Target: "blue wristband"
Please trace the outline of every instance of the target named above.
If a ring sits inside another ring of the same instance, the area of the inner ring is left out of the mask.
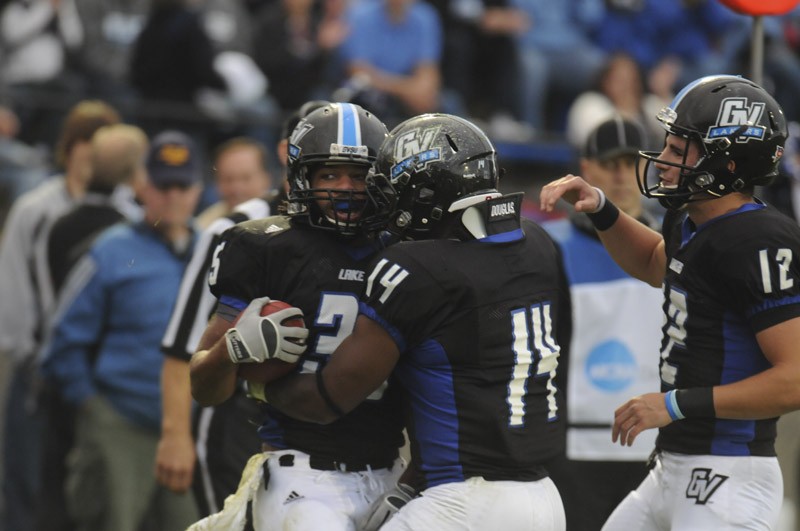
[[[676,394],[676,390],[671,390],[666,393],[664,398],[665,402],[666,408],[670,417],[674,421],[684,419],[685,417],[678,406]]]

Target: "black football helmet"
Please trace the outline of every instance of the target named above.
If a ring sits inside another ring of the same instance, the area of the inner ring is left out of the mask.
[[[684,207],[688,202],[722,196],[758,185],[768,185],[776,177],[788,134],[786,120],[780,106],[770,94],[757,84],[740,76],[715,75],[701,78],[691,83],[681,90],[670,104],[658,113],[657,118],[668,133],[686,139],[686,153],[690,142],[695,142],[700,150],[700,158],[694,166],[683,164],[667,162],[659,158],[660,152],[640,152],[640,156],[646,160],[646,164],[637,166],[637,178],[641,192],[644,196],[657,199],[665,208],[676,209]],[[655,163],[681,168],[681,179],[676,189],[660,187],[659,171]],[[732,172],[729,168],[731,160],[735,163]]]
[[[294,129],[289,139],[288,156],[288,178],[289,186],[287,214],[298,220],[304,221],[317,228],[336,231],[343,236],[362,235],[361,222],[365,208],[368,204],[366,191],[345,191],[311,187],[310,177],[314,170],[321,166],[334,165],[363,165],[367,171],[376,159],[378,149],[388,132],[386,126],[375,116],[358,105],[346,103],[329,103],[311,112],[300,121]],[[329,201],[336,215],[332,217],[325,214],[319,205],[319,201]]]
[[[497,190],[499,174],[495,148],[483,132],[467,120],[449,114],[424,114],[404,121],[393,129],[383,144],[368,180],[368,192],[375,205],[376,215],[383,218],[388,231],[408,239],[421,239],[437,237],[447,233],[456,213],[487,198],[500,195]]]

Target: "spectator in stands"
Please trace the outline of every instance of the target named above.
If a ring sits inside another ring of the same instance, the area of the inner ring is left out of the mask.
[[[678,61],[679,69],[675,87],[680,87],[702,76],[730,72],[734,64],[734,51],[731,46],[746,30],[746,19],[733,13],[716,0],[682,0],[678,2],[667,2],[668,7],[672,7],[672,12],[663,14],[664,18],[660,19],[662,39],[661,60],[672,58]]]
[[[252,139],[245,137],[236,137],[224,143],[216,149],[214,160],[215,185],[221,198],[218,202],[208,207],[197,216],[197,224],[201,229],[206,227],[215,220],[231,213],[234,207],[252,198],[265,196],[272,187],[272,178],[268,168],[267,154],[263,145]]]
[[[118,225],[99,236],[87,254],[74,267],[65,284],[43,364],[44,374],[56,381],[63,397],[76,411],[75,444],[68,458],[67,506],[79,529],[90,531],[138,531],[146,521],[156,529],[184,529],[198,517],[192,496],[176,494],[160,486],[153,475],[161,422],[160,372],[163,360],[159,348],[194,240],[191,217],[200,193],[202,178],[196,149],[185,134],[167,130],[154,138],[147,162],[148,181],[141,191],[145,218],[139,223]]]
[[[800,121],[800,103],[796,95],[800,92],[800,6],[785,15],[762,17],[764,34],[763,49],[763,84],[781,105],[788,120]],[[752,38],[752,17],[741,16],[741,27],[727,40],[733,40],[732,48],[737,51],[735,55],[735,65],[732,71],[746,75],[753,69],[751,48]]]
[[[45,151],[34,147],[25,143],[18,138],[20,127],[19,119],[12,106],[3,104],[4,98],[0,94],[0,233],[12,203],[24,193],[37,186],[46,178],[50,170]]]
[[[186,0],[154,0],[141,31],[134,40],[130,63],[130,81],[146,104],[146,114],[157,113],[152,127],[162,127],[166,125],[183,128],[200,126],[194,113],[198,112],[197,101],[201,88],[214,89],[223,92],[227,90],[224,78],[214,68],[215,49],[202,23],[199,12],[191,8]]]
[[[270,81],[270,92],[284,113],[294,110],[306,101],[315,98],[327,98],[342,75],[336,53],[348,32],[343,11],[346,4],[344,0],[324,0],[320,3],[312,0],[277,0],[265,6],[257,15],[254,34],[254,59]]]
[[[251,15],[243,0],[200,0],[198,7],[200,12],[203,25],[215,49],[221,52],[232,51],[244,54],[252,57],[254,49],[253,44],[253,27]]]
[[[520,109],[521,91],[520,63],[517,42],[518,37],[530,28],[530,22],[525,12],[514,5],[512,0],[483,0],[484,8],[478,20],[475,59],[472,72],[473,76],[472,82],[477,89],[477,96],[487,103],[489,116],[488,131],[489,135],[498,140],[523,141],[530,140],[534,132],[528,124],[521,121]]]
[[[636,441],[632,449],[611,443],[611,425],[614,410],[620,401],[655,388],[660,384],[658,369],[654,362],[661,325],[662,292],[627,275],[606,252],[587,216],[572,211],[569,218],[542,224],[561,246],[570,286],[574,322],[567,378],[567,458],[558,460],[550,468],[551,476],[562,496],[569,531],[598,531],[613,510],[647,475],[646,461],[654,445],[655,434],[642,434],[647,439]],[[657,231],[659,222],[644,209],[636,178],[637,152],[646,147],[644,130],[634,122],[615,116],[603,122],[591,131],[581,152],[580,173],[587,181],[601,189],[618,207]]]
[[[202,25],[214,48],[213,68],[225,81],[226,89],[223,93],[212,89],[202,89],[199,97],[201,106],[216,119],[227,119],[236,122],[230,127],[240,134],[256,135],[262,141],[272,142],[274,137],[269,130],[276,121],[276,105],[272,98],[267,97],[268,80],[253,59],[254,45],[252,33],[252,20],[241,0],[199,0],[188,0],[188,7],[198,10]]]
[[[467,106],[475,100],[474,82],[472,73],[475,56],[477,21],[482,9],[482,0],[424,0],[435,8],[439,16],[443,33],[443,45],[440,66],[442,77],[442,87],[443,107],[449,106],[447,112],[459,115],[468,115]]]
[[[213,67],[225,80],[226,90],[222,92],[212,89],[202,89],[199,96],[199,104],[211,118],[220,122],[228,122],[220,133],[225,138],[240,135],[252,136],[263,142],[269,143],[274,142],[276,125],[280,119],[277,103],[267,92],[269,81],[254,59],[253,18],[243,0],[200,0],[198,5],[194,5],[197,0],[190,0],[190,5],[198,10],[204,29],[211,41],[215,51]]]
[[[589,35],[604,13],[602,3],[597,0],[577,0],[558,2],[543,0],[512,0],[515,5],[526,14],[531,23],[528,29],[518,36],[518,42],[520,58],[521,118],[537,130],[563,130],[562,116],[549,116],[546,111],[548,102],[555,103],[558,110],[565,110],[576,96],[590,87],[605,62],[605,53],[590,41]]]
[[[83,39],[73,58],[74,62],[84,80],[84,92],[87,96],[105,99],[123,111],[124,115],[129,115],[135,103],[135,97],[130,85],[129,66],[134,43],[144,25],[151,0],[76,0],[76,6]]]
[[[442,67],[443,73],[442,107],[445,112],[458,115],[469,114],[482,123],[490,136],[503,140],[529,140],[533,134],[532,127],[521,121],[518,50],[516,39],[529,28],[529,21],[526,13],[515,6],[511,0],[425,0],[436,8],[443,22],[444,44]]]
[[[220,139],[241,135],[251,136],[263,142],[273,143],[274,106],[265,98],[267,80],[249,55],[237,51],[217,49],[205,27],[201,12],[192,4],[192,0],[154,0],[145,24],[135,43],[130,65],[131,81],[141,97],[145,129],[150,131],[174,128],[190,133],[203,154]],[[201,207],[213,200],[204,197]],[[213,191],[212,187],[207,187],[206,192]]]
[[[69,272],[80,257],[84,255],[99,232],[116,223],[125,220],[134,222],[141,220],[142,212],[135,199],[136,193],[146,182],[145,160],[148,152],[149,141],[143,130],[136,126],[125,124],[113,124],[99,129],[92,138],[90,158],[92,166],[92,174],[87,187],[86,195],[68,212],[54,222],[48,236],[47,260],[54,290],[58,294]]]
[[[735,47],[728,44],[726,39],[736,38],[736,33],[741,30],[741,19],[715,0],[686,0],[666,2],[658,0],[608,0],[605,16],[596,27],[594,38],[598,45],[609,53],[623,51],[631,55],[647,74],[664,65],[675,75],[670,88],[682,87],[688,82],[704,75],[725,73],[731,70]]]
[[[69,272],[77,261],[86,253],[94,240],[104,229],[122,220],[137,221],[142,217],[141,207],[134,201],[134,189],[139,189],[146,179],[145,160],[148,148],[148,139],[144,132],[134,125],[115,124],[100,128],[92,137],[90,157],[93,170],[86,194],[72,209],[54,222],[47,238],[47,256],[48,268],[56,300]],[[57,387],[46,382],[41,387],[39,402],[44,420],[44,430],[42,460],[42,487],[47,509],[38,513],[38,530],[68,531],[75,528],[69,517],[64,496],[66,481],[66,458],[74,440],[75,411],[61,400]]]
[[[66,45],[76,45],[79,35],[75,36],[74,3],[69,0],[54,2],[50,0],[35,0],[31,1],[7,0],[0,9],[0,33],[4,46],[3,58],[1,72],[5,82],[11,84],[34,83],[42,83],[54,80],[60,75],[65,66],[67,52]]]
[[[618,115],[635,122],[646,131],[647,135],[643,144],[649,148],[657,144],[663,136],[663,130],[655,118],[659,110],[671,100],[661,98],[647,91],[640,68],[632,57],[626,53],[618,52],[611,55],[600,72],[594,88],[579,95],[571,105],[567,114],[566,136],[571,145],[578,149],[584,146],[589,133],[597,126],[608,118]]]
[[[43,502],[40,482],[41,440],[41,417],[35,402],[37,383],[37,356],[44,333],[44,326],[52,306],[52,289],[49,285],[43,253],[50,224],[83,197],[91,172],[90,141],[96,129],[121,120],[115,109],[100,101],[83,101],[71,109],[64,121],[56,151],[58,165],[64,172],[62,176],[50,179],[19,198],[13,205],[4,229],[0,252],[0,331],[0,352],[15,359],[6,406],[3,451],[3,496],[6,515],[5,530],[28,531],[33,529],[35,517]]]
[[[773,182],[768,186],[762,187],[760,197],[768,204],[773,206],[786,215],[800,222],[800,122],[787,122],[789,135],[785,147],[785,151],[780,162],[780,171]]]
[[[10,0],[0,3],[0,78],[15,101],[15,109],[21,121],[20,139],[27,144],[40,143],[49,146],[55,143],[59,124],[63,117],[63,109],[78,102],[82,87],[69,65],[68,55],[81,45],[82,35],[73,0]]]
[[[380,0],[373,2],[360,2],[352,5],[347,16],[350,32],[342,46],[343,59],[348,77],[344,91],[337,91],[332,96],[335,101],[350,100],[382,117],[389,128],[414,115],[439,110],[441,77],[439,68],[442,46],[442,31],[438,16],[432,7],[420,0]]]

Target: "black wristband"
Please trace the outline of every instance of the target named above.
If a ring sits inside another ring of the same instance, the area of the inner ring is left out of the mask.
[[[597,231],[604,231],[610,228],[617,220],[619,216],[619,209],[609,200],[605,199],[604,203],[600,209],[593,213],[588,213],[586,214]]]
[[[339,417],[345,416],[345,413],[332,399],[326,389],[324,383],[322,375],[322,369],[316,371],[316,382],[318,391],[320,395],[323,399],[330,410]]]
[[[713,387],[682,389],[676,390],[675,397],[678,407],[685,418],[713,418],[716,416],[714,406]]]

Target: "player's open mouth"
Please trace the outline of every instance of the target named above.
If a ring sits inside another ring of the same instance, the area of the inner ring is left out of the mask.
[[[659,188],[663,190],[675,190],[678,188],[678,184],[674,183],[668,183],[660,179],[659,184]]]
[[[347,212],[337,211],[335,214],[335,218],[340,222],[344,222],[344,223],[357,221],[361,215],[360,211]]]
[[[360,219],[364,205],[364,201],[339,200],[341,201],[334,201],[332,211],[328,214],[329,221],[347,224],[356,222]]]

